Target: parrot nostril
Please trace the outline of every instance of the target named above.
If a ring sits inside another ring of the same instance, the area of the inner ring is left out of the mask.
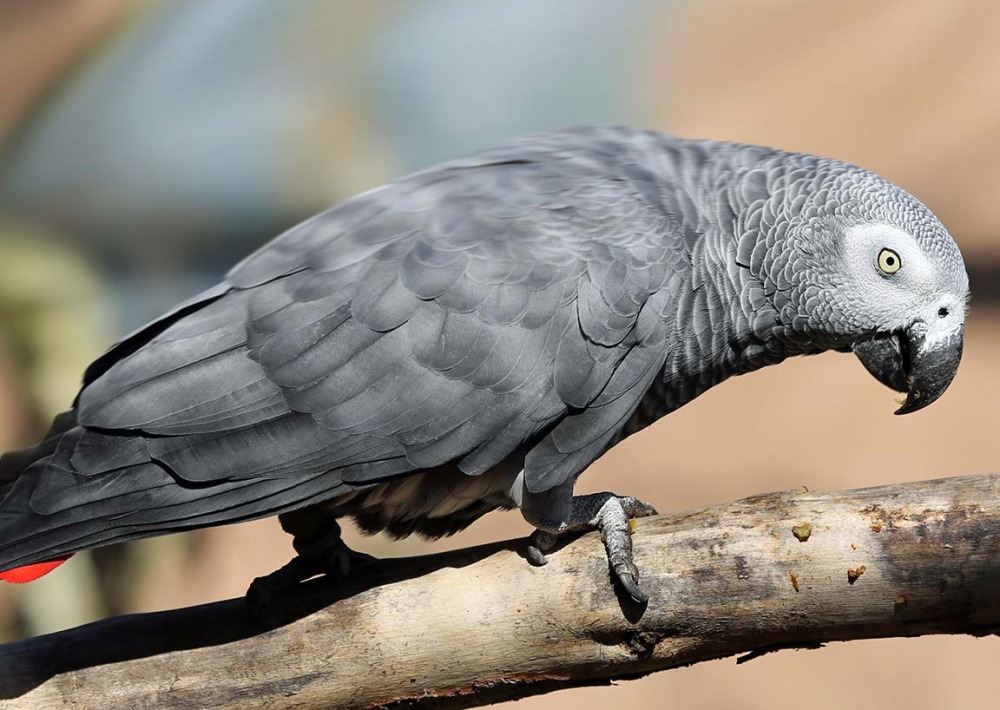
[[[949,309],[946,307],[941,307],[938,311],[938,317],[941,318],[946,318],[949,314]]]

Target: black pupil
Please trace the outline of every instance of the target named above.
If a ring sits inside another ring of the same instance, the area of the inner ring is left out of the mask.
[[[886,257],[886,262],[887,266],[891,267],[895,264],[895,260],[893,256],[890,255]]]

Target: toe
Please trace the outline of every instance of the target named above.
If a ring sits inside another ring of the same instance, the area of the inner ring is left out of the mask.
[[[269,577],[258,577],[250,584],[245,594],[245,603],[250,610],[255,612],[260,611],[269,606],[274,597],[274,587]]]
[[[545,552],[554,548],[558,540],[558,536],[540,529],[536,529],[529,538],[527,549],[527,556],[530,562],[537,566],[542,566],[548,563],[548,559]]]
[[[620,499],[623,509],[628,517],[633,518],[638,518],[652,516],[658,514],[657,510],[650,504],[638,499],[631,497],[624,497]]]

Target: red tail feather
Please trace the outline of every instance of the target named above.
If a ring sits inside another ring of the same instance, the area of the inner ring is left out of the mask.
[[[63,557],[48,561],[29,565],[2,572],[0,572],[0,580],[12,583],[19,584],[31,582],[49,573],[68,559],[72,555],[68,555]]]

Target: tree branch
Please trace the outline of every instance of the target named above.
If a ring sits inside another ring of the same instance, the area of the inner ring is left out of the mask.
[[[107,708],[276,708],[469,707],[581,685],[593,685],[735,654],[748,659],[778,648],[815,647],[828,641],[941,633],[992,634],[1000,627],[1000,473],[831,493],[793,491],[763,495],[699,511],[637,521],[636,559],[652,601],[642,609],[613,591],[599,536],[590,534],[551,554],[548,567],[534,569],[520,556],[523,540],[377,564],[370,575],[334,590],[318,579],[270,610],[268,619],[250,619],[240,599],[169,612],[121,617],[0,647],[0,706],[18,708],[98,707]]]

